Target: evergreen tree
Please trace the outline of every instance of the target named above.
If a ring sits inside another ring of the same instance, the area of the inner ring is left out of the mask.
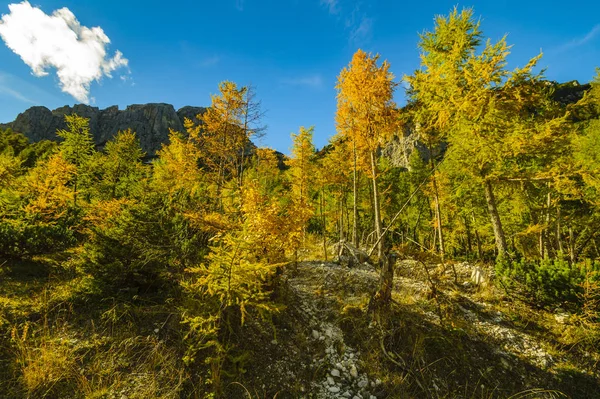
[[[112,199],[129,197],[133,186],[144,177],[144,168],[142,161],[144,154],[135,133],[130,129],[118,132],[116,136],[107,143],[103,154],[101,154],[97,167],[102,175],[99,184],[100,186],[99,191],[106,197]]]
[[[83,177],[85,179],[88,172],[86,163],[88,163],[95,151],[95,145],[89,127],[89,120],[75,114],[71,115],[65,115],[65,121],[67,125],[67,129],[61,129],[56,132],[57,136],[63,139],[59,146],[63,158],[75,166],[76,171],[73,177],[73,205],[77,207],[78,192],[81,188],[79,186]]]

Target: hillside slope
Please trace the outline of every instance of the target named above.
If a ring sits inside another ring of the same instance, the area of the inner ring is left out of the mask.
[[[352,268],[329,262],[311,261],[288,267],[281,277],[273,298],[285,308],[267,321],[250,320],[239,333],[239,347],[222,366],[226,398],[382,398],[596,398],[600,388],[599,352],[585,345],[581,329],[566,315],[535,310],[511,300],[491,287],[478,287],[469,282],[473,266],[466,263],[456,264],[460,285],[453,285],[449,273],[443,273],[435,264],[428,265],[429,281],[421,263],[409,260],[398,262],[393,305],[386,322],[378,323],[368,314],[368,301],[378,282],[378,270],[367,264]],[[112,298],[101,298],[85,292],[86,280],[60,270],[57,263],[69,261],[65,258],[8,267],[5,263],[0,284],[2,373],[0,377],[0,398],[39,397],[82,398],[159,398],[202,397],[203,370],[183,365],[185,326],[181,324],[180,298],[164,293],[123,292]],[[28,394],[26,387],[41,389]]]

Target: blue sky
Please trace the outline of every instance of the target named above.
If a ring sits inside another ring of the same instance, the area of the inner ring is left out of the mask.
[[[435,14],[446,14],[455,6],[472,7],[481,19],[484,35],[496,41],[506,33],[513,48],[508,67],[521,66],[541,50],[545,53],[540,65],[547,68],[546,76],[551,80],[588,82],[594,75],[595,67],[600,65],[600,3],[589,1],[570,1],[567,8],[563,2],[533,1],[440,1],[424,2],[323,0],[233,0],[170,2],[150,0],[141,1],[35,0],[31,5],[50,15],[56,10],[66,7],[84,28],[100,27],[102,31],[87,29],[95,43],[107,38],[111,41],[89,53],[75,41],[65,47],[82,66],[71,71],[64,63],[71,55],[56,56],[44,53],[45,59],[28,52],[28,63],[4,44],[0,45],[0,122],[8,122],[31,105],[44,105],[50,109],[87,100],[92,105],[102,108],[117,104],[122,110],[129,104],[156,102],[172,103],[176,109],[185,105],[209,106],[211,93],[215,93],[219,82],[227,80],[254,85],[266,113],[267,136],[259,143],[287,153],[291,144],[290,133],[298,130],[299,126],[315,126],[315,145],[321,148],[335,132],[336,77],[358,48],[375,53],[390,61],[392,70],[398,79],[418,68],[418,33],[432,28]],[[77,83],[80,76],[69,78],[69,73],[80,74],[83,69],[86,80],[90,80],[89,90]],[[21,31],[17,19],[10,26],[13,41]],[[15,2],[0,2],[0,14],[9,14],[9,5]],[[54,48],[51,37],[45,37],[44,51]],[[62,65],[62,78],[58,77],[56,68],[48,65]],[[401,87],[396,99],[402,104],[403,96]],[[122,53],[122,58],[114,58],[117,50]]]

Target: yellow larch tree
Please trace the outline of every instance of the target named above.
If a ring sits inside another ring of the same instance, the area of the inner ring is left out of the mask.
[[[52,223],[64,215],[70,206],[75,194],[73,190],[68,185],[77,172],[76,166],[64,159],[62,153],[55,153],[49,159],[38,164],[26,176],[23,185],[22,194],[27,203],[24,209],[29,218],[34,218],[43,222]]]
[[[314,164],[315,148],[312,141],[314,127],[307,128],[301,127],[298,134],[292,133],[293,145],[291,151],[291,157],[286,161],[286,165],[289,166],[288,174],[292,189],[291,192],[292,205],[289,211],[289,218],[288,220],[292,227],[290,230],[290,245],[295,255],[304,241],[306,226],[313,213],[313,207],[311,201],[311,192],[314,182]]]
[[[201,160],[207,171],[211,173],[216,187],[216,193],[219,209],[223,207],[222,194],[227,184],[235,181],[234,189],[241,190],[244,167],[251,138],[262,133],[263,128],[260,124],[262,113],[260,109],[260,102],[256,100],[254,91],[251,86],[238,86],[235,82],[225,81],[219,84],[219,93],[211,96],[211,105],[204,114],[198,115],[201,125],[194,124],[191,120],[185,120],[184,125],[190,137],[197,145],[201,156]]]
[[[179,191],[183,190],[193,194],[198,190],[200,185],[202,176],[198,162],[200,155],[198,148],[189,138],[185,138],[181,133],[171,130],[169,136],[169,143],[165,145],[157,152],[158,158],[154,163],[153,178],[153,182],[156,188],[160,191],[164,191],[172,196]]]
[[[420,35],[421,63],[422,67],[410,76],[405,76],[405,80],[409,83],[408,95],[410,100],[409,114],[421,141],[428,150],[432,184],[439,252],[443,262],[445,254],[445,241],[443,232],[442,215],[438,183],[436,159],[452,125],[456,109],[449,105],[448,101],[452,99],[451,103],[458,101],[456,97],[466,85],[463,71],[473,48],[479,45],[481,34],[478,23],[472,19],[472,9],[466,9],[460,12],[455,8],[448,17],[437,16],[435,20],[436,27],[434,32],[425,32]],[[454,90],[450,88],[447,82],[452,82]]]
[[[74,115],[65,115],[65,121],[68,129],[61,129],[56,132],[57,136],[63,139],[59,146],[63,159],[71,163],[75,166],[75,171],[72,182],[73,188],[73,203],[76,208],[78,195],[81,190],[81,183],[89,172],[88,165],[95,151],[95,145],[90,130],[89,123],[89,119]]]
[[[330,197],[326,198],[323,202],[330,198],[333,200],[335,211],[331,211],[331,207],[329,207],[329,212],[325,211],[322,217],[327,217],[331,221],[337,225],[338,235],[340,240],[345,240],[346,234],[344,227],[350,221],[345,219],[344,215],[346,207],[347,196],[354,178],[354,160],[352,148],[352,143],[345,137],[336,134],[330,141],[329,145],[323,149],[324,155],[320,160],[318,174],[319,181],[321,186],[331,193]],[[325,231],[328,225],[324,219],[323,223]],[[328,217],[330,213],[336,217]],[[323,208],[327,203],[322,203]]]
[[[393,96],[397,84],[393,81],[394,77],[389,70],[390,65],[386,60],[379,65],[379,55],[371,55],[359,49],[354,55],[350,65],[343,69],[338,78],[337,88],[338,92],[338,103],[337,116],[338,128],[342,134],[349,137],[355,146],[359,162],[366,170],[370,174],[373,186],[374,222],[378,243],[378,255],[383,256],[384,239],[382,233],[378,179],[379,174],[377,158],[379,149],[392,135],[397,128],[398,119]]]

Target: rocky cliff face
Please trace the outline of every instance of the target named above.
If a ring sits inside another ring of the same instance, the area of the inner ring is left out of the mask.
[[[119,110],[118,106],[114,106],[101,110],[95,107],[79,104],[72,106],[65,106],[52,111],[42,106],[35,106],[18,115],[15,121],[5,124],[0,127],[9,127],[18,132],[25,134],[31,141],[36,142],[46,139],[57,140],[56,131],[65,127],[64,115],[76,114],[89,119],[91,132],[97,145],[101,147],[119,131],[130,128],[138,134],[142,148],[149,156],[153,156],[168,139],[169,129],[184,131],[183,124],[184,118],[189,118],[197,122],[196,116],[204,112],[206,108],[186,106],[176,111],[172,105],[161,103],[150,103],[152,104],[130,105],[124,110]]]

